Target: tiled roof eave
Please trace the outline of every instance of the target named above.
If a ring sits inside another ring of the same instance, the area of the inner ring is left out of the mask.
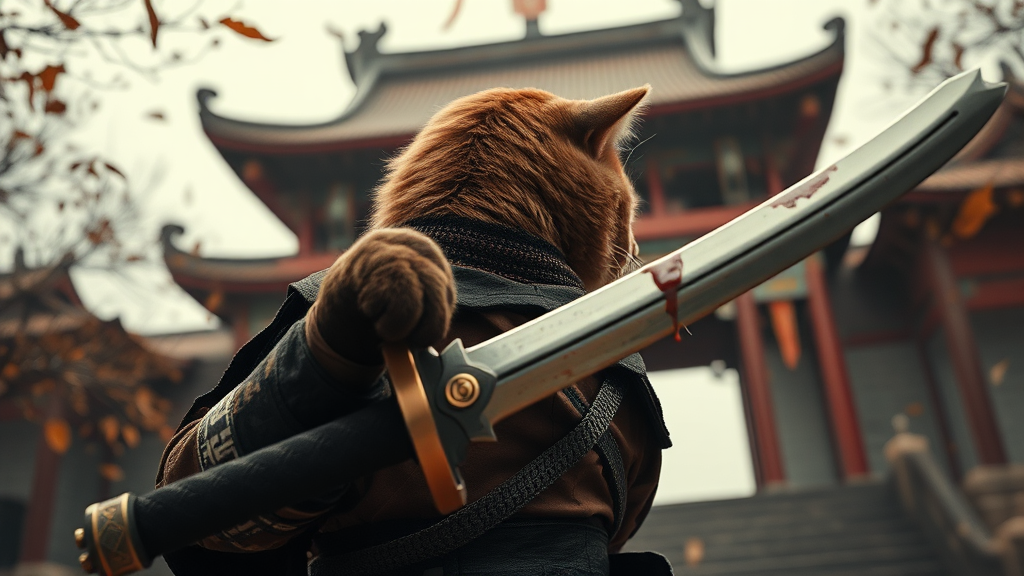
[[[240,121],[214,114],[205,104],[211,93],[201,93],[203,127],[213,143],[220,148],[277,154],[293,154],[330,151],[374,146],[395,147],[400,145],[416,132],[429,115],[398,126],[376,128],[366,115],[374,112],[368,106],[387,96],[386,87],[403,82],[418,82],[405,75],[388,74],[379,69],[371,73],[372,81],[361,84],[355,99],[343,115],[332,121],[304,126],[263,124]],[[821,50],[804,58],[769,68],[736,74],[722,72],[715,66],[708,49],[701,41],[690,38],[676,39],[680,58],[687,58],[692,69],[708,83],[732,84],[734,89],[703,97],[681,97],[673,101],[652,102],[652,110],[665,110],[672,105],[687,108],[697,108],[719,104],[729,99],[743,99],[774,91],[786,91],[796,85],[806,84],[808,78],[824,75],[840,75],[844,58],[844,36],[841,20],[828,24],[834,35],[834,41]],[[353,122],[362,122],[367,127],[352,130]],[[590,58],[615,58],[618,54],[605,54]],[[500,85],[501,70],[492,74]],[[750,89],[744,89],[741,85],[759,85]],[[474,76],[466,72],[457,78]],[[655,94],[662,92],[655,84]]]

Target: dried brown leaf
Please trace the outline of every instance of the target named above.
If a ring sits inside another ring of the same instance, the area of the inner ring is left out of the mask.
[[[912,73],[917,74],[921,72],[925,68],[932,63],[934,46],[939,36],[940,32],[938,27],[933,27],[930,31],[922,46],[922,56],[920,60],[911,70]]]
[[[123,179],[127,178],[126,177],[123,172],[110,163],[104,163],[104,167],[108,170],[118,175]]]
[[[63,64],[56,66],[50,65],[46,66],[43,70],[36,74],[40,81],[43,89],[48,93],[54,90],[57,78],[61,73],[65,73],[66,71]]]
[[[104,439],[108,444],[112,444],[116,441],[119,434],[120,428],[118,420],[115,416],[109,415],[101,419],[98,425],[100,431]]]
[[[68,14],[59,10],[53,6],[50,0],[44,0],[44,4],[53,12],[67,29],[71,30],[75,30],[80,27],[80,23],[75,18]]]
[[[127,445],[131,448],[137,447],[140,441],[141,436],[138,428],[130,424],[125,424],[122,428],[121,433],[122,437]]]
[[[60,418],[50,418],[44,424],[44,436],[47,446],[54,452],[58,454],[63,454],[70,448],[72,434],[69,424],[64,420]]]
[[[124,474],[123,470],[119,465],[111,463],[104,463],[99,466],[99,474],[105,479],[111,482],[118,482],[124,479]]]
[[[220,20],[219,23],[230,29],[238,34],[248,38],[259,40],[267,42],[272,42],[273,40],[266,37],[257,29],[247,25],[241,21],[227,17]]]
[[[150,27],[150,37],[154,50],[157,46],[157,38],[160,22],[153,6],[151,0],[143,0],[147,14]]]
[[[66,104],[62,101],[55,99],[47,100],[44,110],[47,113],[61,115],[65,113],[67,108]]]

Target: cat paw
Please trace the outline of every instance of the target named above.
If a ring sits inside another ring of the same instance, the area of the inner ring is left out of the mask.
[[[341,356],[360,363],[380,362],[380,343],[402,343],[416,347],[428,346],[438,341],[447,333],[455,307],[456,297],[455,285],[450,266],[439,247],[425,235],[409,229],[380,229],[369,232],[352,245],[330,268],[321,285],[320,292],[310,315],[325,343]]]

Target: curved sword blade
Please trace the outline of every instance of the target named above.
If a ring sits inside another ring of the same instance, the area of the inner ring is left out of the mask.
[[[468,350],[468,359],[493,371],[498,375],[497,386],[483,416],[494,422],[673,333],[677,326],[666,310],[676,305],[679,323],[690,323],[814,252],[906,192],[940,167],[977,133],[1002,101],[1006,85],[985,83],[976,69],[947,80],[873,139],[834,164],[819,171],[716,230],[653,263],[570,304]]]

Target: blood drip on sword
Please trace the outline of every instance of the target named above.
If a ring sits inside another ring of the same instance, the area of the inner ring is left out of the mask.
[[[682,256],[677,254],[672,258],[646,268],[644,272],[650,273],[658,289],[663,292],[665,299],[665,311],[673,321],[674,335],[675,342],[682,341],[679,332],[681,326],[678,320],[678,297],[676,292],[682,281],[683,269]]]

